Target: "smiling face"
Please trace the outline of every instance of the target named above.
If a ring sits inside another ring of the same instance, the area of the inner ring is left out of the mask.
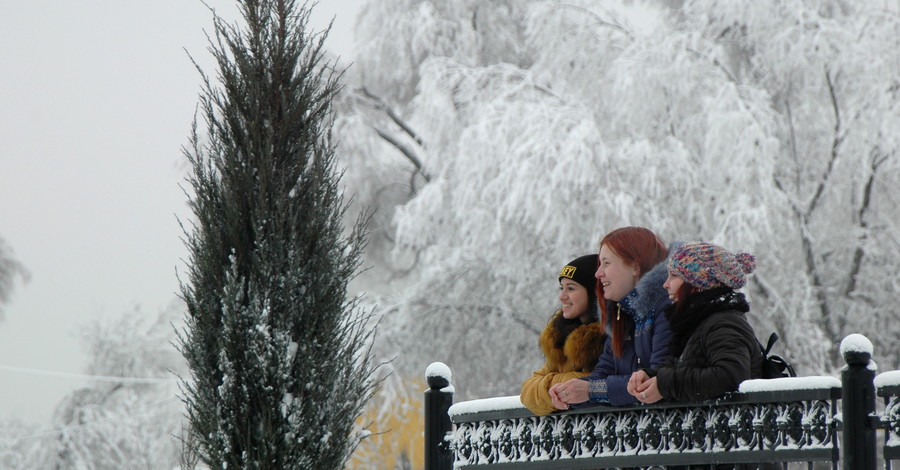
[[[684,280],[677,276],[670,273],[667,278],[663,286],[666,290],[670,299],[674,302],[677,302],[681,299],[678,299],[678,293],[684,284]]]
[[[559,297],[562,307],[563,317],[567,319],[579,319],[583,322],[587,321],[589,296],[587,289],[579,283],[567,278],[560,279],[560,293]]]
[[[640,273],[638,267],[627,263],[606,245],[601,245],[599,256],[599,264],[596,274],[596,278],[600,280],[602,287],[604,297],[609,300],[619,301],[627,295],[634,288]]]

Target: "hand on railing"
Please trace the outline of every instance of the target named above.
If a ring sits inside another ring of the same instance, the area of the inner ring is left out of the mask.
[[[656,376],[652,378],[643,370],[638,370],[632,374],[627,385],[627,390],[631,395],[635,396],[637,400],[645,404],[650,404],[659,401],[663,398],[658,389]]]
[[[557,384],[550,387],[550,394],[552,399],[556,394],[556,399],[566,406],[558,409],[564,410],[569,409],[568,404],[582,403],[588,401],[589,397],[588,390],[588,382],[580,379],[572,379],[563,383]]]
[[[548,391],[551,398],[552,405],[559,410],[568,410],[569,408],[568,404],[563,401],[555,389],[562,384],[553,384]]]

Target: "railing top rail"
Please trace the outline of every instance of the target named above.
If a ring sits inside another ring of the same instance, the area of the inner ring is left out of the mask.
[[[599,405],[560,412],[560,414],[583,414],[603,412],[619,412],[649,409],[661,409],[771,403],[824,400],[836,400],[841,398],[841,384],[839,379],[829,376],[816,376],[776,379],[752,380],[742,383],[740,392],[727,395],[723,398],[696,403],[680,402],[666,402],[650,405],[621,406],[615,407]],[[509,396],[473,400],[460,402],[450,407],[449,414],[452,422],[457,423],[528,417],[534,415],[521,404],[518,396]]]

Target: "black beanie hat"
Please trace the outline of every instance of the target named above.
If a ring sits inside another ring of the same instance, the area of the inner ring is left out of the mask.
[[[565,277],[573,280],[586,288],[591,298],[595,297],[596,281],[595,275],[598,265],[598,254],[589,254],[577,258],[571,261],[560,271],[558,281]]]

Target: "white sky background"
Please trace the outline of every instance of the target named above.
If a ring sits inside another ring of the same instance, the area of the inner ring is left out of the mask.
[[[110,0],[31,0],[4,3],[0,17],[0,236],[32,274],[28,284],[18,283],[0,324],[0,416],[46,423],[59,399],[74,389],[88,384],[83,380],[3,370],[1,366],[82,374],[85,364],[85,349],[75,332],[91,318],[111,318],[137,306],[146,314],[155,315],[174,299],[177,291],[176,268],[184,272],[180,259],[186,254],[176,216],[189,217],[182,185],[187,169],[179,148],[186,143],[200,88],[200,77],[187,56],[185,49],[214,77],[204,31],[212,31],[211,14],[199,0],[156,0],[149,2]],[[365,0],[322,0],[313,11],[312,28],[317,31],[336,20],[326,47],[344,57],[352,56],[354,18]],[[235,18],[233,0],[206,0],[227,18]]]

